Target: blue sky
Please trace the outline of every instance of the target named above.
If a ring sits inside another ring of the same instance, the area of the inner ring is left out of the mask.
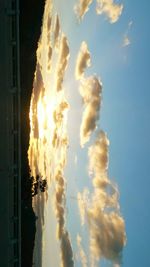
[[[77,62],[77,57],[82,41],[87,43],[91,58],[91,66],[85,69],[85,78],[94,75],[100,79],[103,85],[102,98],[102,104],[100,110],[100,118],[97,122],[97,129],[101,129],[106,132],[110,142],[109,151],[109,167],[108,172],[110,180],[115,181],[118,187],[120,197],[119,200],[121,213],[124,219],[125,223],[127,239],[127,243],[123,251],[123,261],[121,266],[126,267],[150,267],[149,249],[150,231],[149,232],[150,220],[149,206],[150,198],[149,190],[150,186],[149,176],[150,156],[150,107],[149,103],[150,97],[149,83],[150,57],[149,51],[150,43],[150,36],[148,26],[148,22],[150,7],[149,1],[131,1],[127,0],[116,2],[124,5],[121,16],[112,24],[106,14],[97,15],[95,11],[95,0],[89,7],[89,11],[85,14],[83,19],[79,22],[74,12],[74,6],[77,2],[73,0],[62,1],[56,0],[54,4],[53,14],[57,13],[59,17],[61,28],[68,40],[70,55],[68,66],[63,81],[64,90],[70,106],[68,114],[68,123],[67,128],[69,136],[69,143],[65,173],[67,180],[66,207],[66,225],[71,237],[72,246],[76,258],[77,252],[76,238],[78,233],[82,236],[84,249],[87,255],[89,250],[88,239],[88,226],[81,227],[79,212],[77,202],[77,193],[82,191],[85,187],[92,191],[92,182],[88,172],[88,149],[95,142],[96,134],[96,130],[92,133],[89,141],[82,150],[80,146],[80,128],[82,115],[83,111],[82,98],[79,92],[80,79],[75,80],[75,70]],[[104,260],[100,266],[104,267],[115,266]],[[77,261],[75,266],[79,267],[82,265]],[[49,260],[44,266],[45,267],[49,266]]]
[[[149,190],[150,186],[149,176],[150,156],[150,123],[150,91],[149,85],[150,55],[149,51],[150,43],[150,36],[148,26],[150,5],[149,1],[124,1],[124,10],[118,22],[112,25],[102,16],[95,16],[94,11],[94,4],[85,16],[85,20],[81,24],[82,29],[78,36],[79,41],[83,39],[88,41],[90,51],[92,55],[92,65],[90,70],[101,76],[104,88],[103,91],[103,105],[101,111],[100,125],[108,134],[110,141],[110,151],[109,172],[111,177],[114,177],[117,182],[120,193],[120,204],[122,213],[126,223],[127,243],[123,253],[123,267],[135,266],[138,267],[143,266],[147,267],[150,266],[149,250],[150,230],[149,232],[150,220],[150,214],[149,210],[150,196]],[[122,47],[123,36],[127,30],[129,21],[134,21],[128,33],[131,44],[126,47]],[[70,37],[74,41],[74,30],[69,29]],[[78,28],[78,24],[74,26]]]

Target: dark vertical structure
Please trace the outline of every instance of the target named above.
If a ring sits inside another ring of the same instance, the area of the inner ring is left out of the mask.
[[[34,243],[35,231],[35,216],[32,208],[31,187],[28,180],[30,174],[27,157],[27,153],[29,142],[29,108],[36,61],[36,49],[41,30],[41,24],[44,7],[44,0],[29,0],[0,0],[0,189],[0,267],[31,267]]]
[[[1,185],[0,196],[0,266],[5,267],[21,267],[21,154],[20,147],[21,149],[20,140],[20,70],[19,61],[20,63],[19,54],[19,0],[1,0],[0,3],[0,181]]]
[[[20,0],[20,72],[21,94],[21,163],[22,161],[21,173],[22,179],[21,184],[22,190],[21,194],[22,204],[21,209],[22,213],[21,218],[21,231],[22,243],[21,250],[22,254],[21,259],[21,267],[30,267],[34,266],[34,262],[32,265],[33,257],[34,241],[35,237],[36,227],[36,220],[35,215],[32,208],[31,185],[29,181],[29,177],[30,175],[28,163],[27,153],[29,145],[29,135],[30,131],[29,126],[29,114],[30,102],[32,91],[34,75],[35,70],[36,66],[36,52],[39,38],[41,33],[42,17],[43,16],[45,0]]]

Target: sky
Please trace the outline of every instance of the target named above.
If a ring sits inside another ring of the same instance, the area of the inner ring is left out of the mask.
[[[97,266],[106,267],[150,266],[149,251],[150,231],[149,233],[150,217],[148,204],[150,200],[149,188],[150,144],[149,138],[150,134],[150,115],[149,104],[150,94],[148,84],[149,80],[150,58],[149,54],[150,40],[148,25],[148,18],[150,7],[150,3],[138,1],[86,0],[61,0],[47,0],[37,53],[37,63],[34,80],[30,111],[31,129],[29,150],[28,154],[31,170],[34,177],[38,174],[48,180],[47,192],[44,196],[40,193],[34,197],[33,205],[38,217],[38,227],[42,227],[42,245],[38,243],[38,230],[37,230],[34,260],[38,267],[37,252],[42,246],[42,267],[52,266],[77,267]]]

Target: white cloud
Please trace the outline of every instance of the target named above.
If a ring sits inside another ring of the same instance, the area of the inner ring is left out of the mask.
[[[129,36],[129,33],[133,23],[133,21],[131,21],[128,23],[128,27],[125,34],[124,34],[122,46],[125,47],[130,45],[131,43]]]
[[[82,119],[80,130],[80,140],[81,146],[84,146],[85,143],[88,142],[92,132],[96,129],[96,123],[99,118],[99,114],[101,103],[101,99],[102,85],[100,81],[95,76],[91,76],[86,79],[82,80],[81,86],[80,86],[79,90],[82,97],[85,109],[84,108]]]
[[[108,19],[111,22],[109,23],[114,23],[118,21],[119,18],[122,13],[123,9],[123,5],[121,4],[115,4],[113,0],[97,0],[97,5],[96,10],[97,14],[105,14]]]
[[[82,195],[79,191],[77,195],[78,205],[80,216],[81,221],[81,225],[84,225],[85,221],[86,209],[88,203],[89,197],[89,192],[87,188],[85,188],[83,192],[82,191]]]
[[[62,84],[64,79],[64,75],[67,67],[69,56],[69,48],[68,41],[66,36],[62,34],[61,40],[60,43],[60,49],[58,62],[56,72],[56,90],[59,91],[62,89]]]
[[[85,69],[91,65],[91,61],[90,52],[89,53],[88,47],[86,43],[87,42],[82,42],[77,58],[76,62],[75,75],[76,79],[78,80],[82,78],[84,74]]]
[[[58,15],[56,15],[55,18],[54,33],[54,47],[55,45],[58,49],[58,42],[60,31],[60,24]]]
[[[123,43],[123,47],[129,46],[131,44],[130,40],[128,36],[124,36]]]
[[[76,14],[79,19],[83,19],[84,16],[89,9],[89,7],[93,0],[78,0],[78,2],[74,7],[75,14]]]
[[[82,239],[80,235],[78,233],[77,238],[77,243],[79,251],[80,259],[81,259],[82,267],[87,267],[88,265],[87,257],[81,243],[82,241]]]
[[[87,222],[89,227],[89,242],[91,257],[92,266],[95,266],[98,261],[104,258],[110,261],[118,267],[121,262],[122,254],[122,250],[126,243],[126,239],[125,226],[124,220],[120,213],[119,200],[119,193],[117,188],[111,181],[108,176],[108,166],[109,154],[108,156],[109,141],[105,133],[106,132],[101,131],[98,136],[95,142],[89,149],[88,155],[89,157],[89,173],[91,177],[93,186],[93,192],[87,195],[86,201],[83,201],[85,193],[78,193],[79,198],[81,203],[79,203],[79,207],[81,218],[84,218],[84,223]],[[85,222],[85,217],[87,219]],[[80,243],[80,238],[78,242]]]
[[[69,233],[66,231],[65,231],[62,236],[61,243],[61,267],[74,267],[74,262],[73,255],[72,246],[70,240]]]
[[[107,137],[105,133],[101,131],[98,136],[96,142],[89,149],[89,170],[93,175],[93,181],[94,191],[92,197],[91,206],[87,210],[88,221],[90,233],[90,246],[92,258],[96,260],[103,258],[105,258],[112,261],[113,263],[118,264],[121,262],[122,250],[126,242],[125,225],[124,220],[120,214],[119,208],[118,197],[119,194],[117,189],[108,178],[108,150],[109,142]]]

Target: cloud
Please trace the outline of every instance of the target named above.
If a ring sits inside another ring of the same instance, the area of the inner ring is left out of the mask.
[[[91,76],[86,79],[82,80],[81,87],[80,85],[79,91],[82,97],[84,105],[85,108],[83,113],[81,125],[80,130],[80,140],[81,146],[84,146],[85,143],[88,142],[91,134],[96,128],[96,123],[99,118],[99,112],[101,104],[101,99],[102,85],[98,78],[94,76]]]
[[[47,71],[50,71],[51,67],[51,62],[53,50],[51,45],[51,41],[52,27],[52,18],[50,14],[48,14],[47,19],[47,52],[48,50],[47,59]]]
[[[39,128],[38,124],[37,109],[37,104],[40,97],[41,96],[43,95],[45,90],[43,81],[42,72],[42,66],[38,63],[37,62],[36,69],[34,76],[33,88],[30,107],[30,112],[32,119],[31,117],[32,122],[32,126],[31,127],[33,131],[33,135],[36,140],[39,136]]]
[[[55,45],[58,49],[58,41],[60,30],[60,24],[58,15],[56,15],[55,18],[54,33],[54,47]]]
[[[119,208],[118,197],[119,196],[118,192],[117,187],[112,184],[108,177],[108,150],[109,142],[107,137],[105,133],[101,131],[98,136],[95,142],[89,149],[89,171],[93,178],[93,185],[94,189],[91,200],[91,206],[87,208],[87,213],[90,235],[90,247],[91,253],[93,260],[97,260],[103,258],[110,260],[114,263],[119,264],[121,263],[122,250],[126,242],[125,225],[124,220],[120,214]]]
[[[86,42],[82,42],[77,58],[75,72],[75,76],[77,80],[81,79],[83,77],[85,68],[89,67],[91,64],[91,59],[90,55]]]
[[[73,252],[71,244],[69,235],[67,231],[65,231],[62,236],[61,243],[61,267],[74,267]]]
[[[47,20],[47,45],[49,45],[50,41],[51,27],[52,21],[52,19],[49,13]]]
[[[93,0],[78,0],[78,2],[74,7],[75,14],[76,14],[79,19],[83,19],[84,16],[89,9],[89,7]]]
[[[79,214],[80,212],[81,225],[84,225],[85,223],[85,218],[86,212],[85,210],[88,202],[89,196],[89,191],[86,187],[83,192],[82,191],[82,195],[80,192],[78,192],[77,197],[78,202]]]
[[[79,251],[80,259],[81,259],[82,267],[87,267],[88,265],[87,257],[81,243],[82,241],[82,239],[80,235],[78,233],[77,238],[77,243]]]
[[[65,216],[64,206],[65,198],[65,183],[64,178],[62,173],[62,169],[60,165],[57,169],[55,176],[56,187],[55,192],[55,212],[57,220],[57,238],[60,240],[64,231],[64,226],[65,220],[64,216]]]
[[[51,67],[51,60],[53,51],[51,46],[49,44],[48,51],[48,55],[47,59],[48,57],[47,70],[50,71]]]
[[[95,173],[99,175],[106,175],[108,167],[108,151],[109,141],[106,135],[103,131],[100,131],[100,132],[97,139],[93,145],[89,148],[89,152],[88,153],[90,161],[89,162],[89,169],[91,173]]]
[[[75,155],[74,162],[75,166],[79,165],[78,164],[78,159],[77,155]]]
[[[69,106],[66,100],[64,91],[62,85],[69,58],[69,47],[67,37],[61,32],[58,14],[57,16],[53,17],[52,6],[52,2],[48,0],[45,4],[45,8],[41,36],[38,44],[37,55],[37,62],[34,80],[32,96],[31,100],[30,113],[31,132],[30,135],[30,146],[28,152],[31,173],[35,178],[38,173],[41,180],[43,176],[47,181],[48,185],[53,187],[50,198],[53,200],[53,207],[57,223],[56,228],[56,234],[59,241],[53,240],[60,244],[60,251],[62,267],[73,267],[74,265],[72,248],[69,234],[66,227],[66,181],[64,175],[64,168],[66,164],[67,158],[68,137],[67,134],[67,111]],[[37,208],[43,207],[39,201]],[[49,75],[49,70],[51,70],[51,75]],[[48,240],[49,244],[53,241]],[[54,49],[59,48],[56,52]],[[56,93],[61,90],[61,93]],[[37,198],[40,201],[41,197]],[[59,255],[53,255],[57,257]]]
[[[96,10],[97,14],[105,14],[108,19],[111,22],[109,23],[114,23],[118,21],[119,18],[122,13],[123,9],[123,5],[121,4],[115,4],[113,0],[97,0],[97,5]]]
[[[69,49],[67,37],[63,34],[62,35],[60,43],[60,52],[57,66],[56,73],[56,90],[59,91],[62,89],[62,84],[64,77],[65,72],[67,65],[69,57]]]
[[[97,260],[101,258],[105,258],[112,261],[113,262],[119,263],[121,262],[122,250],[125,244],[126,237],[125,236],[125,232],[124,227],[125,229],[124,221],[122,217],[114,212],[106,213],[103,212],[99,206],[98,202],[94,203],[93,202],[93,206],[90,211],[89,209],[88,211],[88,215],[90,231],[90,245],[91,253],[95,258]]]
[[[55,176],[56,187],[55,198],[55,212],[57,220],[57,237],[60,241],[61,264],[62,267],[72,267],[74,266],[73,253],[70,238],[68,231],[66,230],[65,223],[65,204],[66,200],[65,187],[65,182],[62,171],[63,167],[61,164],[60,165],[57,170]]]
[[[133,21],[131,21],[128,23],[128,27],[125,34],[124,34],[122,46],[125,47],[130,45],[131,43],[130,39],[129,38],[129,34],[131,27],[133,23]]]
[[[124,36],[123,43],[123,47],[129,46],[131,43],[128,36]]]

